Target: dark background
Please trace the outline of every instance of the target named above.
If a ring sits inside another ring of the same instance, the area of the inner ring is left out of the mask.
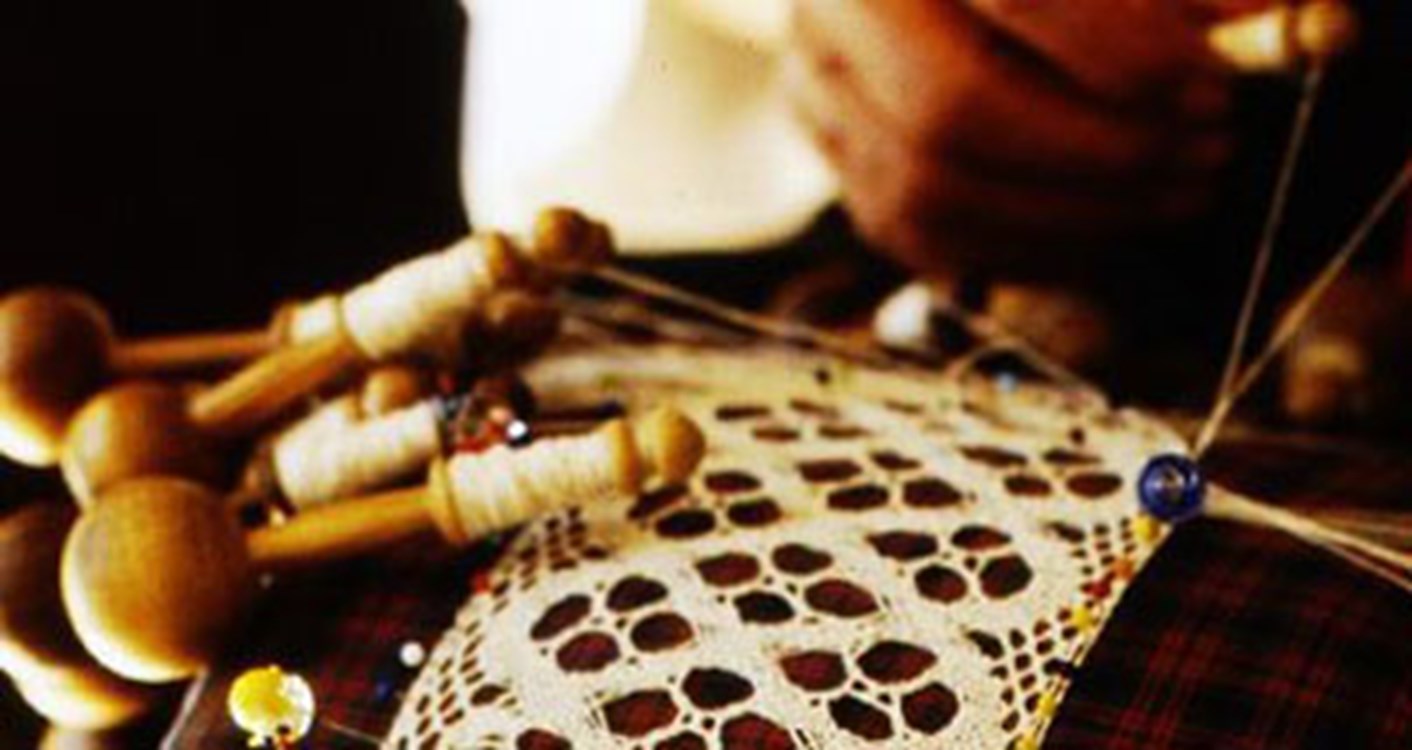
[[[177,329],[263,320],[271,302],[357,279],[393,257],[407,256],[464,232],[456,157],[464,16],[455,0],[353,0],[30,3],[0,14],[0,251],[0,289],[37,281],[70,283],[88,289],[108,303],[123,330]],[[1412,6],[1369,0],[1365,53],[1340,65],[1328,86],[1290,241],[1322,256],[1392,170],[1412,131]],[[1233,175],[1227,213],[1250,219],[1268,192],[1267,161],[1282,137],[1292,85],[1255,86],[1247,118],[1251,147]]]
[[[456,129],[464,20],[455,0],[301,1],[51,3],[1,27],[0,53],[4,115],[0,120],[0,190],[3,194],[4,260],[0,287],[41,280],[81,285],[106,301],[124,331],[261,321],[272,301],[356,278],[392,255],[408,255],[465,231],[456,186]]]
[[[465,19],[455,0],[296,0],[292,2],[28,2],[0,12],[0,291],[35,282],[79,285],[106,302],[122,330],[140,332],[263,323],[273,302],[346,284],[387,263],[444,242],[466,230],[457,184],[457,127]],[[1405,155],[1412,135],[1412,10],[1405,2],[1367,2],[1371,20],[1363,53],[1340,66],[1328,88],[1289,237],[1293,253],[1320,258]],[[1244,218],[1227,226],[1225,236],[1247,241],[1269,180],[1269,161],[1286,123],[1291,87],[1262,83],[1247,102],[1251,146],[1233,174],[1225,214]],[[50,480],[0,466],[1,507],[52,487]],[[1195,248],[1189,266],[1148,271],[1208,306],[1201,289],[1187,289],[1211,248]],[[1391,223],[1378,242],[1386,263],[1400,224]],[[0,707],[0,734],[12,740],[10,715]],[[830,235],[848,232],[836,218],[823,227]]]

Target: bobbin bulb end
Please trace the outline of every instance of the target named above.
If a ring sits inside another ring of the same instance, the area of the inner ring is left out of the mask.
[[[110,352],[114,335],[109,319],[97,302],[80,292],[58,287],[34,287],[11,293],[0,299],[0,453],[18,462],[35,467],[47,467],[56,464],[64,430],[70,418],[108,376]]]
[[[635,436],[641,454],[648,465],[649,471],[668,483],[678,483],[690,476],[702,460],[706,447],[705,436],[697,424],[680,411],[669,407],[663,407],[655,410],[635,425]]]
[[[1357,40],[1359,32],[1359,24],[1357,16],[1347,4],[1333,0],[1311,2],[1303,8],[1298,18],[1295,34],[1303,54],[1316,59],[1327,59],[1342,53],[1351,48]]]
[[[604,224],[596,221],[576,210],[564,207],[550,207],[537,214],[533,230],[530,254],[533,261],[541,266],[558,271],[578,271],[607,263],[614,257],[615,245],[610,229]]]
[[[144,683],[164,683],[189,678],[208,666],[239,630],[258,590],[242,530],[217,494],[195,483],[168,477],[149,477],[118,483],[78,519],[66,540],[60,564],[60,585],[64,605],[80,642],[102,665],[123,678]]]

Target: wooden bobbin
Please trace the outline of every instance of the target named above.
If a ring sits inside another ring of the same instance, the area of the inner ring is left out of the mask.
[[[528,254],[538,272],[537,281],[550,287],[563,276],[580,273],[611,262],[616,253],[615,242],[609,227],[575,210],[563,207],[550,207],[541,211],[535,218]]]
[[[427,369],[404,363],[391,363],[374,368],[368,372],[356,390],[356,396],[359,413],[370,416],[381,416],[409,406],[420,401],[434,393],[435,389],[434,377]]]
[[[537,357],[558,337],[562,323],[562,312],[556,304],[543,296],[522,291],[512,290],[497,294],[488,300],[484,311],[469,322],[465,331],[465,366],[470,370],[481,373],[500,372],[514,369]]]
[[[317,312],[319,324],[284,323],[315,337],[265,356],[225,381],[186,400],[175,388],[160,391],[150,384],[116,389],[96,397],[79,411],[66,433],[62,455],[63,472],[75,497],[85,504],[116,480],[157,473],[184,476],[208,482],[224,477],[223,463],[214,457],[212,438],[240,437],[251,433],[296,402],[336,378],[381,362],[424,356],[441,364],[480,364],[517,360],[539,351],[558,330],[558,311],[542,300],[512,291],[529,280],[526,265],[535,263],[501,235],[485,234],[395,267],[335,300],[336,314],[328,314],[328,304],[315,302],[306,308]],[[579,253],[569,246],[581,234],[565,233],[566,239],[553,243],[553,263],[577,267]],[[513,336],[496,345],[467,346],[467,338],[513,332]],[[564,218],[549,223],[564,224],[585,220]],[[318,336],[318,325],[334,326]],[[578,216],[562,210],[557,216]]]
[[[289,523],[245,534],[220,498],[197,484],[173,478],[146,478],[120,483],[78,521],[65,547],[62,565],[63,597],[80,639],[102,664],[132,680],[155,682],[183,679],[201,670],[242,627],[256,591],[257,572],[300,567],[375,550],[393,542],[437,530],[453,544],[497,529],[468,527],[464,522],[466,497],[456,498],[446,484],[447,468],[434,469],[428,486],[337,503],[299,516]],[[564,440],[608,439],[615,448],[607,454],[610,471],[619,492],[636,492],[650,474],[676,482],[694,470],[704,451],[700,430],[678,412],[662,411],[633,427],[616,420],[591,436]],[[502,460],[521,461],[536,445],[517,452],[507,452]],[[586,498],[565,493],[559,503],[580,502]],[[529,520],[522,516],[505,516],[509,524]]]
[[[277,315],[272,334],[259,334],[264,349],[282,340],[289,344],[263,357],[227,381],[194,399],[190,408],[197,421],[240,435],[268,421],[293,403],[341,375],[399,359],[427,359],[447,366],[484,365],[476,356],[504,359],[529,356],[558,328],[558,314],[524,297],[481,300],[487,292],[548,285],[567,274],[604,261],[612,254],[607,229],[565,208],[546,212],[531,248],[525,251],[504,235],[489,233],[468,239],[448,249],[406,262],[343,295],[318,298]],[[0,347],[0,451],[34,465],[51,465],[63,451],[61,444],[72,415],[90,394],[108,380],[110,359],[119,374],[141,373],[158,361],[211,355],[222,347],[210,342],[155,342],[143,349],[110,358],[112,331],[100,309],[80,295],[54,293],[15,297],[0,306],[0,331],[0,344],[12,339],[19,343]],[[508,351],[481,351],[464,343],[488,328],[504,330],[514,326],[527,332],[507,342]],[[252,338],[242,337],[224,346],[242,345],[241,354],[250,355]]]
[[[485,232],[461,241],[448,248],[413,259],[344,294],[324,297],[285,317],[280,327],[297,340],[330,334],[345,337],[370,362],[417,358],[443,367],[458,368],[478,365],[479,347],[464,344],[487,327],[503,331],[512,325],[533,327],[533,331],[558,330],[557,312],[550,316],[545,300],[512,295],[520,289],[546,290],[566,275],[606,261],[613,251],[606,229],[570,209],[553,209],[540,217],[544,236],[526,248],[500,232]],[[528,333],[518,343],[536,339]]]
[[[270,464],[261,474],[269,477],[273,485],[270,489],[295,509],[303,509],[351,495],[375,490],[397,481],[406,479],[422,470],[444,450],[441,409],[435,398],[380,416],[360,419],[355,415],[352,421],[336,428],[326,414],[315,414],[311,423],[301,424],[278,439],[263,457]]]
[[[0,519],[0,668],[10,674],[19,693],[35,711],[56,725],[77,729],[106,729],[127,724],[150,710],[161,697],[149,688],[120,679],[103,669],[81,646],[69,622],[60,597],[59,576],[61,549],[76,516],[72,507],[58,503],[27,506]]]
[[[466,332],[467,368],[478,373],[499,373],[514,370],[542,353],[559,334],[563,317],[559,306],[543,296],[517,290],[511,290],[494,295],[488,300],[484,311],[469,322]],[[396,362],[377,366],[366,374],[356,389],[357,413],[362,417],[377,417],[408,407],[432,395],[437,390],[431,370],[408,363]]]
[[[184,477],[215,486],[224,486],[232,473],[226,439],[245,435],[274,416],[310,382],[320,382],[331,376],[325,366],[342,371],[349,350],[339,348],[332,357],[323,358],[325,344],[339,344],[331,338],[289,347],[209,390],[192,392],[170,384],[136,381],[105,390],[85,405],[72,420],[63,448],[61,464],[66,482],[80,504],[86,506],[108,486],[123,479],[155,474]],[[544,299],[516,291],[494,295],[469,331],[477,345],[466,344],[480,370],[493,370],[517,365],[542,350],[557,333],[560,319],[558,309]]]
[[[263,436],[255,446],[228,501],[232,508],[254,525],[267,520],[271,510],[288,511],[288,507],[275,466],[274,455],[281,445],[323,444],[323,437],[336,440],[366,419],[376,419],[409,408],[433,395],[437,389],[433,372],[404,362],[378,366],[367,373],[360,384],[348,392],[332,398],[298,420],[269,435]]]
[[[66,483],[80,505],[87,506],[104,488],[122,479],[151,474],[171,474],[221,484],[230,473],[225,441],[248,434],[283,412],[305,393],[339,373],[357,355],[348,351],[341,340],[332,337],[283,348],[208,389],[196,390],[173,384],[131,380],[100,392],[76,413],[65,432],[60,461]]]
[[[1341,0],[1313,0],[1299,4],[1280,3],[1267,10],[1235,18],[1215,25],[1208,31],[1207,42],[1212,51],[1236,70],[1248,73],[1280,73],[1298,70],[1309,63],[1330,59],[1352,47],[1358,37],[1358,20],[1352,9]]]
[[[244,470],[239,488],[228,497],[233,506],[257,521],[273,509],[286,513],[384,487],[424,471],[433,459],[455,448],[457,439],[487,440],[487,445],[515,438],[496,432],[520,418],[534,435],[588,431],[583,420],[546,422],[533,420],[533,396],[516,376],[501,374],[480,378],[464,397],[430,397],[383,413],[373,413],[367,404],[367,388],[334,399],[258,446]],[[476,435],[456,435],[461,419],[468,419],[467,427],[478,427]]]
[[[118,341],[109,318],[98,302],[76,291],[48,286],[19,290],[0,299],[0,453],[25,464],[45,467],[57,461],[60,441],[69,419],[85,400],[110,379],[162,373],[182,372],[243,362],[268,352],[275,339],[265,331],[188,334],[131,341]]]

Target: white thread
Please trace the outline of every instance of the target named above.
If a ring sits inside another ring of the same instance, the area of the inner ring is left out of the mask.
[[[641,295],[645,297],[673,304],[715,320],[780,340],[806,343],[823,351],[875,364],[888,364],[894,361],[885,351],[809,325],[786,319],[754,313],[722,303],[708,296],[666,283],[649,276],[613,266],[604,266],[591,269],[588,273],[599,280]]]
[[[274,440],[274,450],[277,454],[281,450],[304,450],[303,446],[316,442],[358,424],[363,418],[358,398],[351,395],[344,395],[321,405],[307,416],[283,430]]]
[[[1222,374],[1213,401],[1212,414],[1225,395],[1234,387],[1246,349],[1246,343],[1278,239],[1285,224],[1285,217],[1313,114],[1318,102],[1324,67],[1315,65],[1304,76],[1301,94],[1293,124],[1281,161],[1265,219],[1256,248],[1253,264],[1239,312]],[[1203,447],[1214,439],[1213,427],[1205,427],[1198,438],[1197,445]]]
[[[395,267],[345,295],[342,302],[343,321],[350,336],[361,350],[373,360],[381,361],[414,352],[428,355],[443,363],[454,364],[461,349],[464,324],[483,304],[499,283],[489,262],[489,244],[479,237],[470,237],[443,251],[421,257]]]
[[[339,301],[337,295],[325,295],[293,307],[281,336],[286,343],[302,343],[318,339],[336,332],[340,326],[340,318]]]
[[[471,539],[519,524],[551,510],[613,496],[619,492],[619,472],[612,433],[600,431],[589,435],[541,440],[524,449],[514,450],[502,445],[478,454],[462,454],[451,460],[448,467],[449,489],[464,536]]]
[[[1412,554],[1400,551],[1357,532],[1340,529],[1294,511],[1271,505],[1215,487],[1207,502],[1206,514],[1212,517],[1282,531],[1311,545],[1335,554],[1369,572],[1412,593]]]
[[[305,508],[360,493],[422,469],[438,454],[441,446],[437,413],[432,402],[423,402],[377,418],[343,425],[335,432],[326,425],[318,431],[305,432],[294,440],[280,440],[274,447],[274,465],[282,491],[296,507]]]
[[[1412,513],[1393,511],[1371,511],[1341,508],[1308,512],[1313,517],[1327,525],[1353,533],[1360,533],[1374,539],[1380,539],[1391,545],[1406,547],[1412,547]]]
[[[1201,435],[1195,443],[1193,455],[1199,457],[1214,439],[1224,421],[1243,395],[1250,389],[1276,357],[1298,334],[1332,285],[1339,279],[1353,257],[1385,217],[1396,205],[1399,197],[1412,186],[1412,158],[1408,158],[1401,168],[1327,264],[1293,302],[1262,350],[1247,363],[1240,376],[1214,406]]]

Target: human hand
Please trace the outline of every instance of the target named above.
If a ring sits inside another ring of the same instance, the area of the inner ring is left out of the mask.
[[[863,236],[913,266],[927,270],[975,270],[1010,275],[1076,266],[1071,250],[1109,247],[1134,233],[1190,221],[1208,208],[1234,143],[1228,120],[1233,77],[1205,46],[1205,28],[1216,19],[1260,7],[1262,0],[1075,0],[798,0],[795,6],[796,106],[841,176],[845,204]]]

